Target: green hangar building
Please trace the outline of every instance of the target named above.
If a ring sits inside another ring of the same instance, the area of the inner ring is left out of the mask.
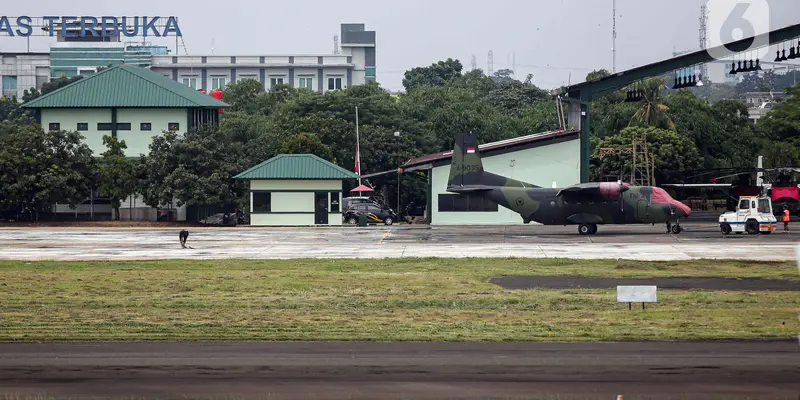
[[[568,186],[580,183],[579,131],[573,128],[534,134],[511,139],[479,145],[483,166],[486,171],[520,180],[542,187],[551,187],[554,183],[561,187]],[[432,225],[509,225],[524,224],[521,216],[509,209],[475,195],[457,194],[446,192],[452,156],[452,151],[430,154],[409,160],[401,166],[403,174],[416,172],[426,174],[428,183],[427,194],[426,221]]]

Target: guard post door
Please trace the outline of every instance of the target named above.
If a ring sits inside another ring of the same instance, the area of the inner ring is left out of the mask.
[[[320,225],[326,225],[330,222],[328,220],[329,210],[329,206],[328,202],[329,192],[315,192],[315,224]]]

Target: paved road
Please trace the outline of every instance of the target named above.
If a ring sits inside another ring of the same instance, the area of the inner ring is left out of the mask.
[[[793,260],[800,233],[763,235],[737,235],[723,236],[714,222],[682,224],[686,230],[680,235],[666,234],[664,226],[602,226],[595,236],[579,236],[575,227],[533,226],[436,226],[431,228],[422,226],[394,226],[299,228],[190,228],[188,244],[195,249],[180,249],[178,237],[179,229],[28,228],[24,229],[0,229],[0,259],[50,260],[122,260],[180,258],[191,259],[234,258],[277,259],[300,258],[471,257],[531,257],[608,258],[651,260],[674,260],[704,258],[742,258],[764,260]]]
[[[627,398],[670,399],[759,398],[796,400],[800,389],[799,344],[793,342],[665,343],[252,343],[0,343],[0,393],[6,396],[25,396],[42,394],[59,398],[71,397],[184,398],[364,399],[424,399],[549,398],[612,399],[621,394]]]

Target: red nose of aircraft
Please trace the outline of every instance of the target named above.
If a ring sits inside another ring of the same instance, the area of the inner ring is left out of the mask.
[[[684,214],[684,217],[688,217],[691,213],[691,208],[684,204],[674,199],[665,191],[663,189],[654,187],[653,190],[653,195],[652,202],[658,204],[666,204],[674,206]]]
[[[683,203],[675,200],[673,199],[672,201],[674,205],[676,205],[685,215],[685,217],[689,217],[691,213],[691,208]]]

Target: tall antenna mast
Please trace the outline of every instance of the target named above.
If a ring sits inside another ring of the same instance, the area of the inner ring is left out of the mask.
[[[333,37],[334,43],[334,49],[333,54],[335,55],[339,55],[339,37],[338,35],[334,35]]]
[[[492,76],[494,71],[493,70],[493,52],[491,49],[488,53],[488,68],[487,73],[488,71],[488,76]]]
[[[708,12],[707,5],[703,4],[701,7],[700,25],[699,32],[699,46],[700,50],[706,50],[708,42]],[[707,64],[703,63],[701,67],[701,74],[704,80],[708,77]]]
[[[616,0],[613,0],[612,13],[613,11],[612,38],[612,58],[613,62],[612,67],[612,73],[616,73],[616,40],[617,36],[616,27]]]
[[[477,69],[477,63],[475,54],[473,54],[471,60],[472,71]]]
[[[515,52],[512,52],[512,76],[516,77],[516,63]]]

